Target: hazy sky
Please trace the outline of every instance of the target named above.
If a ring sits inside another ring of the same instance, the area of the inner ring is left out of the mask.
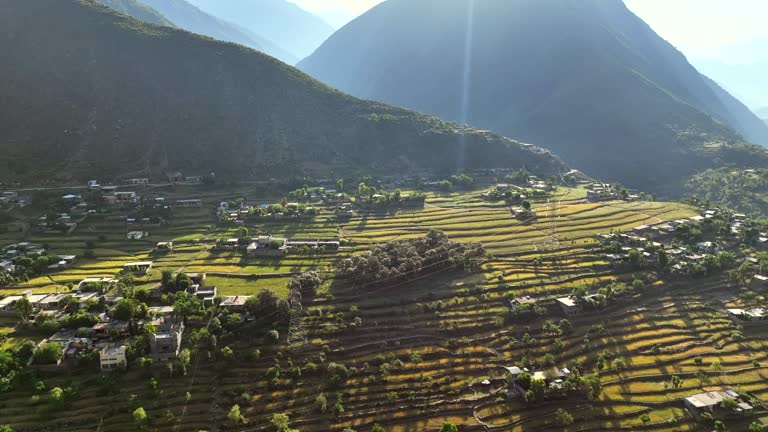
[[[737,61],[729,51],[726,45],[758,39],[768,39],[768,0],[624,0],[630,9],[647,22],[658,33],[690,57]],[[290,0],[304,8],[323,17],[332,25],[338,28],[383,0]]]

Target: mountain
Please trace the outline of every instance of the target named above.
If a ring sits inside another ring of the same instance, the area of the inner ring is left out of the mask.
[[[646,188],[681,188],[684,178],[698,170],[742,157],[736,154],[749,147],[749,154],[760,154],[760,150],[739,144],[744,136],[755,143],[768,144],[768,128],[726,92],[714,87],[687,62],[686,58],[625,7],[621,0],[390,0],[380,4],[336,32],[315,53],[299,63],[300,68],[325,83],[356,96],[382,101],[484,128],[550,148],[576,167],[596,176]]]
[[[136,0],[97,0],[102,4],[126,15],[132,16],[140,20],[153,24],[164,26],[174,26],[174,24],[165,17],[158,11],[144,4],[140,3]]]
[[[765,108],[759,108],[755,110],[755,112],[767,125],[768,123],[768,107],[763,107]]]
[[[693,64],[702,72],[751,106],[763,106],[768,105],[768,60],[758,61],[753,63],[733,64],[710,60],[692,60]],[[768,51],[768,43],[764,49]]]
[[[546,150],[401,109],[357,99],[334,90],[276,59],[236,44],[224,43],[172,28],[155,26],[115,12],[88,0],[0,0],[0,48],[7,66],[0,68],[0,176],[50,180],[95,178],[112,179],[119,175],[148,174],[179,170],[187,174],[215,172],[225,177],[265,179],[305,174],[393,173],[480,167],[527,167],[534,172],[554,174],[568,168]]]
[[[301,59],[309,55],[329,37],[335,31],[330,25],[317,16],[286,0],[189,0],[192,4],[213,15],[231,22],[262,36],[272,41],[292,54],[296,58]]]
[[[266,53],[288,63],[295,63],[298,59],[274,43],[234,24],[215,17],[202,11],[185,0],[97,0],[98,2],[124,14],[129,15],[140,20],[155,24],[173,26],[216,39],[224,41],[237,43]],[[164,22],[147,19],[146,14],[142,13],[143,10],[151,10],[161,15]],[[131,4],[130,8],[124,4]]]

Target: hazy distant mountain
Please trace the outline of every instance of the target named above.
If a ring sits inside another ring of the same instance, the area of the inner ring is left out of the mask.
[[[548,152],[489,133],[476,131],[413,112],[347,96],[316,81],[301,72],[259,52],[174,29],[147,24],[86,0],[0,0],[0,51],[5,62],[0,72],[0,177],[23,177],[49,180],[97,177],[109,179],[127,173],[157,173],[175,169],[190,174],[214,171],[223,176],[254,176],[259,179],[308,173],[327,176],[336,173],[393,173],[427,169],[454,170],[460,167],[526,167],[537,172],[555,174],[568,168]]]
[[[553,149],[567,161],[593,175],[646,187],[668,186],[698,169],[724,162],[711,152],[728,148],[743,139],[731,126],[754,142],[768,144],[768,127],[723,90],[714,88],[686,60],[684,56],[656,34],[618,0],[390,0],[379,5],[336,32],[314,54],[299,63],[299,67],[324,82],[356,96],[378,100],[486,128]]]
[[[731,64],[715,61],[693,60],[692,62],[700,71],[714,80],[752,107],[764,106],[768,105],[768,60],[749,64]],[[764,49],[768,52],[768,43]]]
[[[298,59],[270,41],[236,25],[208,14],[184,0],[95,0],[125,14],[144,21],[162,25],[174,26],[196,33],[224,41],[237,43],[263,52],[289,63],[295,63]],[[142,10],[151,10],[162,16],[163,22],[146,19],[146,14],[142,14]]]
[[[143,21],[157,25],[170,26],[174,26],[174,24],[165,17],[158,11],[150,7],[135,0],[98,0],[100,3],[126,15],[132,16]]]
[[[286,0],[188,0],[201,9],[216,16],[237,24],[272,41],[299,59],[306,57],[325,41],[335,31],[330,25],[317,16]]]

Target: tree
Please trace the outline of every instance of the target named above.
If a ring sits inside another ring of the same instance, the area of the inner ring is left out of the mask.
[[[6,424],[7,425],[0,425],[0,432],[14,432],[11,426]]]
[[[192,316],[203,313],[204,308],[202,303],[196,296],[191,296],[185,292],[180,292],[176,297],[176,299],[173,305],[174,314],[185,320]]]
[[[138,309],[138,303],[136,300],[126,298],[119,300],[112,312],[112,315],[114,319],[122,321],[130,321],[137,315]]]
[[[179,352],[178,359],[181,366],[183,375],[187,375],[187,370],[191,362],[191,353],[188,348],[184,348]]]
[[[527,200],[525,200],[522,202],[522,206],[524,210],[529,211],[531,210],[532,206],[531,202]]]
[[[719,432],[727,430],[725,425],[722,421],[718,420],[717,419],[714,423],[714,430]]]
[[[15,302],[14,309],[19,315],[21,323],[26,326],[29,322],[29,316],[32,314],[33,310],[32,304],[26,296],[24,296]]]
[[[386,432],[384,428],[380,425],[378,423],[374,423],[371,429],[371,432]]]
[[[559,408],[556,413],[555,417],[557,422],[561,426],[568,426],[574,423],[574,419],[572,415],[567,411],[561,408]]]
[[[544,395],[546,388],[546,384],[544,380],[540,379],[531,379],[530,389],[533,393],[535,400],[540,400]]]
[[[765,429],[761,423],[757,422],[752,422],[749,427],[749,432],[763,432]],[[2,432],[2,429],[0,429],[0,432]]]
[[[271,423],[274,427],[277,432],[299,432],[289,427],[289,416],[286,414],[276,414],[278,413],[272,415]]]
[[[54,387],[49,391],[49,395],[52,400],[57,403],[59,403],[63,402],[64,398],[65,395],[64,390],[59,387]]]
[[[148,417],[146,412],[143,407],[138,407],[133,411],[132,415],[134,422],[138,428],[143,429],[146,425],[148,421]]]
[[[324,393],[320,393],[315,400],[315,406],[319,412],[324,413],[327,409],[327,402],[328,404],[327,398]]]
[[[233,425],[237,425],[245,423],[245,419],[242,415],[240,411],[240,407],[237,403],[231,407],[231,408],[227,416],[229,420]],[[278,429],[281,431],[283,430]]]
[[[448,422],[444,422],[439,432],[458,432],[458,428],[454,423]]]
[[[34,353],[34,359],[35,363],[42,364],[49,364],[58,362],[62,357],[63,354],[61,346],[58,343],[50,342],[45,344],[38,349]]]
[[[344,180],[342,179],[338,179],[336,183],[337,192],[339,193],[343,193],[344,191]]]
[[[735,410],[738,406],[738,402],[736,399],[728,398],[724,398],[721,403],[721,407],[726,410]]]

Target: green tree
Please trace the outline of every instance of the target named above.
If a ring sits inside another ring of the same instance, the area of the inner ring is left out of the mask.
[[[720,432],[727,430],[725,425],[722,421],[718,420],[717,419],[714,423],[714,430]]]
[[[749,427],[749,432],[763,432],[765,429],[761,423],[757,422],[752,422]],[[2,432],[1,428],[0,432]]]
[[[34,359],[35,363],[40,364],[50,364],[58,362],[62,357],[63,354],[61,346],[58,343],[50,342],[43,345],[34,352]]]
[[[386,432],[384,428],[380,425],[378,423],[374,423],[371,429],[371,432]]]
[[[133,411],[132,416],[135,424],[139,429],[143,429],[147,425],[148,421],[148,417],[146,412],[143,407],[138,407]]]
[[[458,428],[454,423],[448,422],[444,422],[439,432],[458,432]]]
[[[298,431],[289,427],[289,416],[286,414],[279,414],[277,413],[272,415],[271,423],[274,427],[277,432],[298,432]]]
[[[240,406],[237,404],[233,405],[228,413],[227,417],[233,425],[239,425],[245,423],[245,419],[240,410]]]
[[[571,413],[561,408],[559,408],[555,414],[555,418],[557,422],[560,426],[568,426],[574,424],[574,419]]]
[[[14,306],[14,310],[18,313],[21,323],[25,326],[29,324],[29,316],[32,314],[33,310],[32,304],[26,296],[24,296],[15,302]]]
[[[7,424],[5,425],[0,425],[0,432],[14,432],[11,426]]]
[[[181,366],[183,375],[187,375],[187,370],[191,362],[191,353],[188,348],[184,348],[179,352],[178,359]]]

